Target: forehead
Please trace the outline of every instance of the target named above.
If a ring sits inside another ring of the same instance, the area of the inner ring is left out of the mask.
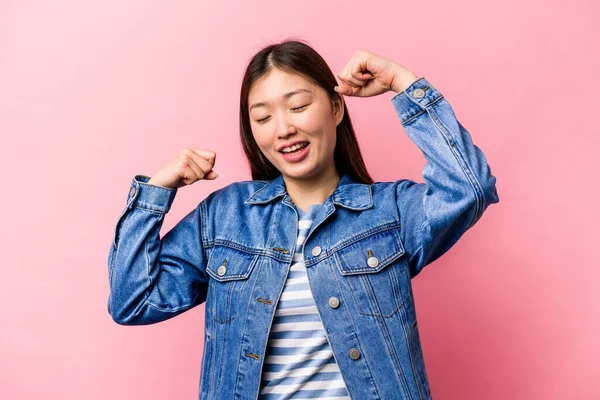
[[[288,73],[277,69],[273,69],[267,75],[256,81],[249,91],[248,98],[248,103],[252,105],[257,102],[271,104],[281,101],[285,101],[288,99],[284,95],[290,92],[303,89],[311,92],[317,95],[317,87],[311,82],[305,78],[297,74]],[[306,92],[299,93],[310,94]]]

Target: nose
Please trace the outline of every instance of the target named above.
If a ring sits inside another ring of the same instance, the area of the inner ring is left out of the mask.
[[[295,127],[291,124],[289,122],[286,117],[287,116],[282,116],[278,118],[277,131],[277,137],[280,138],[285,138],[295,133],[296,131]]]

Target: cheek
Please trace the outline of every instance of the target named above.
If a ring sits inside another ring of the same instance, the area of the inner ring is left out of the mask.
[[[273,144],[271,138],[266,135],[261,135],[260,132],[253,132],[254,134],[253,136],[256,143],[264,157],[266,157],[269,161],[274,162],[274,156],[272,148],[273,148]]]
[[[266,133],[261,131],[260,129],[253,129],[253,136],[255,141],[261,150],[264,152],[265,149],[269,147],[270,143],[270,139]]]
[[[329,111],[323,108],[314,108],[312,113],[308,113],[303,116],[302,125],[305,131],[308,132],[318,133],[322,138],[328,141],[332,139],[335,140],[335,122],[332,118]],[[333,129],[333,139],[330,132],[331,132]]]
[[[324,151],[332,152],[336,144],[336,127],[335,122],[331,120],[331,116],[326,114],[320,114],[308,121],[306,126],[307,132],[313,132],[313,135],[318,136],[320,144]]]

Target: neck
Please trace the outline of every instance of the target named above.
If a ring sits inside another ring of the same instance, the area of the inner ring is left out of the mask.
[[[314,178],[301,179],[291,178],[284,176],[284,180],[288,194],[292,200],[294,204],[304,211],[307,211],[309,206],[313,204],[322,204],[334,191],[340,179],[340,177],[336,169],[332,168],[327,174],[321,174]]]

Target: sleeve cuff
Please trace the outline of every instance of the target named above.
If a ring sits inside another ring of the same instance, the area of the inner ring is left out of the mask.
[[[177,190],[176,188],[169,188],[148,184],[147,183],[150,178],[149,176],[138,174],[132,180],[129,191],[127,202],[127,207],[131,209],[136,207],[163,213],[167,213],[170,209],[175,197]]]
[[[404,90],[394,95],[391,99],[391,101],[402,123],[403,124],[415,116],[423,112],[425,108],[436,102],[444,96],[424,77],[421,77]]]

